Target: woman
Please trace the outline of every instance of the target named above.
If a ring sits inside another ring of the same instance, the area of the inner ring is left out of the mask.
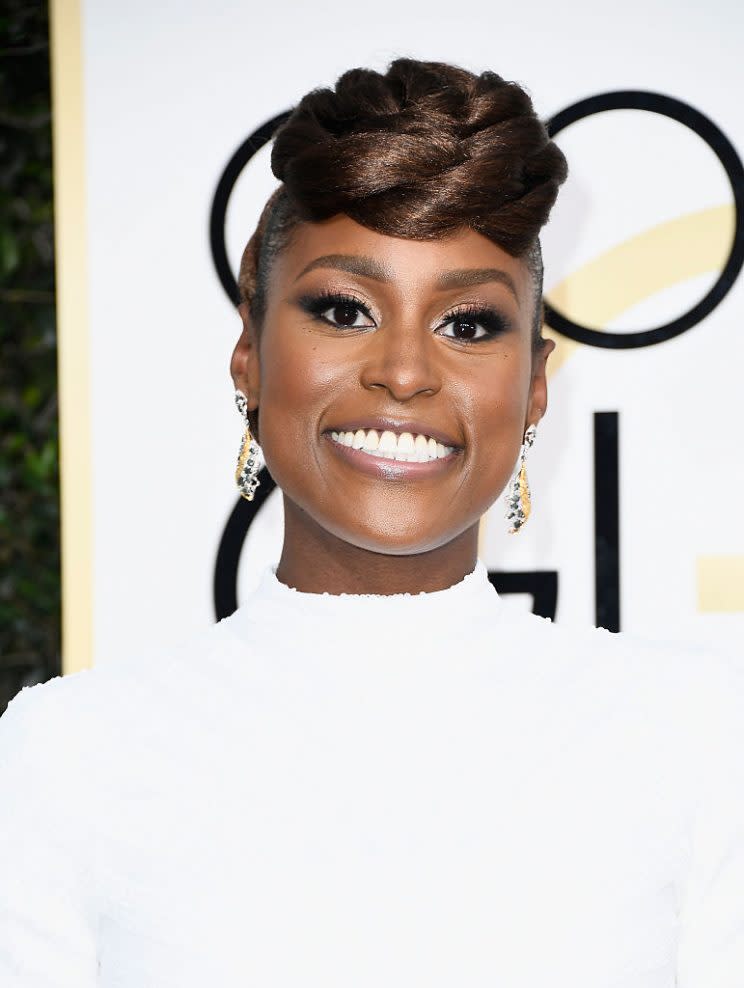
[[[503,607],[477,554],[478,519],[509,485],[510,526],[518,532],[530,514],[525,456],[547,404],[545,369],[552,345],[540,336],[542,271],[538,236],[565,175],[565,163],[519,85],[446,65],[398,58],[384,74],[358,69],[304,98],[276,137],[271,166],[280,181],[245,252],[240,272],[242,333],[232,356],[232,379],[247,428],[236,474],[242,494],[253,497],[260,449],[284,497],[285,535],[280,559],[232,616],[168,653],[148,654],[22,691],[0,723],[2,766],[0,982],[4,986],[207,986],[502,986],[506,988],[741,988],[744,974],[744,673],[732,660],[654,646],[599,630],[571,630]]]

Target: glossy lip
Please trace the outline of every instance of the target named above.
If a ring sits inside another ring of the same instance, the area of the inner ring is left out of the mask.
[[[461,450],[463,446],[446,433],[424,422],[415,420],[402,420],[391,417],[380,416],[355,419],[340,425],[335,425],[324,430],[324,434],[330,436],[331,432],[355,432],[359,429],[369,430],[374,429],[380,433],[387,431],[391,431],[399,435],[405,432],[411,433],[414,437],[419,434],[433,438],[443,445],[452,447],[456,450]]]
[[[425,478],[436,475],[450,468],[460,455],[461,451],[458,447],[444,457],[426,462],[409,462],[373,456],[356,449],[342,445],[333,439],[329,432],[322,436],[342,459],[371,476],[388,480]]]

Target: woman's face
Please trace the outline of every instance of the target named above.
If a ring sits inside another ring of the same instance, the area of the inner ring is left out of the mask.
[[[264,323],[259,334],[241,305],[244,327],[231,364],[234,384],[248,396],[250,409],[258,406],[260,440],[268,469],[285,496],[285,506],[345,542],[381,554],[413,554],[439,548],[472,528],[505,488],[515,464],[526,425],[538,421],[546,406],[545,361],[552,344],[533,354],[531,331],[535,304],[532,277],[524,261],[513,258],[489,240],[469,229],[439,241],[414,241],[378,234],[341,215],[320,223],[302,223],[271,269]]]

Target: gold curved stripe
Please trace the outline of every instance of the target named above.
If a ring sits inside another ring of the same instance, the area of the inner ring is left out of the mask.
[[[733,203],[693,212],[660,224],[608,250],[567,277],[546,296],[551,305],[574,321],[587,326],[602,329],[632,307],[659,292],[694,277],[722,270],[734,239],[735,213]],[[566,338],[545,326],[544,335],[556,341],[556,347],[548,362],[548,376],[555,374],[580,344]]]

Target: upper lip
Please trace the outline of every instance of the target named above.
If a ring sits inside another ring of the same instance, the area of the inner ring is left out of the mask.
[[[455,439],[443,430],[424,422],[416,420],[406,420],[385,416],[373,416],[350,419],[343,423],[330,427],[324,431],[329,432],[333,431],[340,432],[375,429],[379,432],[390,431],[400,434],[404,432],[408,432],[415,436],[419,434],[432,438],[444,445],[456,448],[462,447]]]

